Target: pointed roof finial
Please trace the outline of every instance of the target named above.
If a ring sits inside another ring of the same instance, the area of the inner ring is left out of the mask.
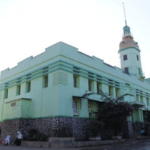
[[[125,7],[123,2],[122,5],[123,4],[124,11],[125,23],[126,27],[127,25],[126,16],[125,11]]]

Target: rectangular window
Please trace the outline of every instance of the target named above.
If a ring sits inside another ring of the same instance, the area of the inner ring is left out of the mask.
[[[127,66],[125,69],[124,67],[124,72],[127,74],[129,74],[129,71]]]
[[[21,93],[21,85],[17,85],[17,95],[20,95]]]
[[[112,96],[113,96],[113,87],[111,86],[109,86],[109,95]]]
[[[120,96],[120,89],[118,88],[116,88],[116,98],[119,98]]]
[[[100,90],[102,90],[102,84],[98,82],[97,83],[97,93],[100,94]]]
[[[16,103],[11,103],[11,107],[16,106]]]
[[[73,115],[75,116],[79,116],[80,113],[81,101],[80,99],[73,99]]]
[[[140,96],[140,100],[142,104],[143,102],[143,96]]]
[[[77,75],[73,75],[73,79],[74,85],[75,88],[79,88],[79,76]]]
[[[4,94],[4,98],[7,99],[8,97],[8,89],[5,89]]]
[[[89,91],[93,91],[93,81],[89,79],[88,82],[88,87],[89,85],[88,89]]]
[[[142,73],[140,68],[138,68],[139,75],[140,74]]]
[[[139,56],[137,54],[137,59],[139,62]]]
[[[48,87],[48,75],[45,75],[43,78],[43,84],[44,86],[43,85],[44,88]]]
[[[123,59],[124,61],[127,60],[127,55],[123,55]]]
[[[26,91],[28,94],[31,90],[31,81],[30,81],[26,83]]]
[[[139,95],[136,95],[136,101],[139,102]]]

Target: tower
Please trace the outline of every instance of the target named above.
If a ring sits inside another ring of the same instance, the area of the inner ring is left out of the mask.
[[[119,47],[119,51],[118,53],[120,54],[121,68],[125,73],[136,76],[140,78],[144,77],[143,76],[143,74],[141,64],[140,50],[138,44],[138,43],[133,40],[133,36],[131,36],[130,28],[131,27],[127,26],[126,17],[125,19],[125,25],[123,29],[123,34],[122,41],[120,43]]]

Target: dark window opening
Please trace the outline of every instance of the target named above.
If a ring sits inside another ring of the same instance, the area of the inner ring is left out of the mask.
[[[4,97],[7,98],[8,98],[8,89],[5,89],[5,92]]]
[[[17,88],[17,95],[20,95],[21,93],[21,85],[18,85]]]
[[[129,70],[127,66],[125,69],[124,67],[124,72],[127,74],[129,74]]]
[[[124,62],[126,59],[127,61],[127,55],[123,55]]]
[[[29,82],[31,81],[27,82],[27,92],[28,94],[31,90],[31,82]]]
[[[48,75],[47,75],[45,76],[44,77],[44,87],[48,87]]]
[[[88,80],[88,87],[89,85],[88,90],[91,91],[92,91],[92,85],[93,81],[92,80]]]
[[[75,75],[73,75],[74,87],[77,88],[79,87],[79,76]]]

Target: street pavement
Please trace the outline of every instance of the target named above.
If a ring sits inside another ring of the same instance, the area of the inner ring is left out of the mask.
[[[150,139],[146,139],[144,140],[132,140],[126,141],[122,143],[113,144],[109,145],[98,146],[92,147],[79,149],[82,150],[150,150]]]
[[[31,147],[17,146],[8,146],[0,145],[0,150],[150,150],[150,139],[147,139],[143,140],[128,140],[124,142],[120,143],[105,145],[103,145],[91,147],[74,148],[35,148]]]

